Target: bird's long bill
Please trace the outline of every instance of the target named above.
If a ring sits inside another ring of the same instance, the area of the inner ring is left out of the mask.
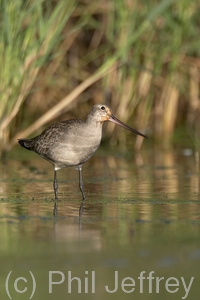
[[[109,118],[108,121],[110,121],[130,131],[145,138],[147,138],[145,135],[130,127],[119,120],[112,114]]]

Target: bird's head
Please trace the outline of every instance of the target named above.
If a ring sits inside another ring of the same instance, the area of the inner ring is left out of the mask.
[[[97,122],[101,124],[102,124],[107,121],[109,121],[118,125],[134,133],[143,137],[148,138],[143,134],[141,133],[127,125],[123,123],[123,122],[116,118],[112,112],[111,108],[104,104],[96,104],[98,105],[94,105],[88,117],[91,118],[93,118]]]

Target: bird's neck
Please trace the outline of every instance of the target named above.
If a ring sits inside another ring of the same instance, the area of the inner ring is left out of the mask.
[[[103,123],[98,121],[93,117],[89,115],[88,116],[86,122],[88,126],[93,128],[97,128],[101,130],[102,130],[102,127]]]

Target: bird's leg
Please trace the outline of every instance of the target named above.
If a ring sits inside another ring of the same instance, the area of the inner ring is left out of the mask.
[[[79,209],[79,230],[83,229],[82,228],[82,217],[84,209],[84,203],[85,203],[83,200],[82,202]]]
[[[58,187],[57,176],[57,172],[54,168],[54,177],[53,186],[54,188],[55,200],[58,200]]]
[[[79,185],[82,195],[84,201],[86,198],[84,192],[84,188],[82,176],[82,166],[78,166],[78,168],[77,168],[79,172]]]

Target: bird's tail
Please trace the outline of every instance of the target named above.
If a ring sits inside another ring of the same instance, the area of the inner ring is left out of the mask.
[[[23,147],[31,151],[32,149],[31,145],[32,147],[31,143],[32,144],[30,139],[18,139],[18,143]]]

